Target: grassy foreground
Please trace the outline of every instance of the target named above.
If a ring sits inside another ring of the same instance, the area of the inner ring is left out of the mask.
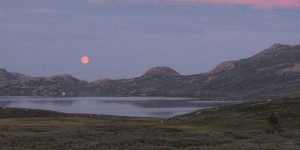
[[[192,150],[194,149],[215,150],[252,149],[281,150],[288,149],[293,150],[300,149],[300,98],[289,99],[274,101],[257,102],[204,110],[166,119],[152,118],[117,117],[113,116],[97,116],[59,113],[50,111],[20,109],[4,108],[0,108],[0,149],[3,150],[59,149],[63,150],[72,149],[82,149],[86,150],[91,149],[118,149],[122,150],[131,149],[181,149]],[[281,124],[282,132],[277,134],[265,132],[271,129],[271,127],[266,119],[273,113],[277,113]]]

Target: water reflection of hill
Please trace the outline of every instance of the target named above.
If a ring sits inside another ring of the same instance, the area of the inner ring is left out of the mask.
[[[0,101],[0,106],[4,107],[8,107],[14,104],[26,103],[39,104],[49,104],[59,106],[69,106],[73,104],[74,102],[75,101],[63,100],[52,101],[44,100],[36,100],[34,101]]]
[[[0,106],[5,107],[9,106],[11,103],[10,101],[0,101]]]
[[[42,100],[40,101],[31,101],[32,103],[39,104],[49,104],[63,106],[68,106],[73,104],[74,102],[75,101],[67,100],[59,100],[55,101],[57,100],[53,101]]]
[[[114,104],[112,103],[119,104],[123,104],[132,105],[144,108],[167,108],[174,107],[172,108],[181,107],[217,107],[230,105],[240,103],[240,102],[200,102],[194,103],[193,101],[181,100],[156,100],[138,101],[118,101],[110,100],[108,101],[97,101],[98,103],[109,104]]]

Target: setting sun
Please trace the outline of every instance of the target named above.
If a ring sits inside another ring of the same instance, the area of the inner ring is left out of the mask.
[[[89,61],[89,57],[85,56],[84,55],[81,59],[81,61],[83,64],[87,64]]]

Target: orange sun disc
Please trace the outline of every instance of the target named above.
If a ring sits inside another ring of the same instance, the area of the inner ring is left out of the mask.
[[[89,61],[89,57],[85,56],[84,55],[81,59],[81,61],[83,64],[87,64]]]

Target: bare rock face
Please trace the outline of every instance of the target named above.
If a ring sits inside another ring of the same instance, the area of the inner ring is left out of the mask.
[[[100,79],[92,82],[91,84],[101,84],[108,83],[113,80],[109,78],[102,78],[104,79]]]
[[[234,61],[226,61],[228,62],[224,62],[215,67],[214,69],[207,73],[210,74],[215,74],[220,73],[226,71],[228,71],[234,68],[235,66]]]
[[[278,43],[274,44],[269,48],[270,49],[268,50],[273,52],[282,50],[282,49],[290,47],[289,45],[285,45]]]
[[[294,56],[299,54],[299,49],[298,49],[300,45],[287,45],[279,44],[275,44],[270,47],[271,48],[266,49],[259,53],[249,58],[249,61],[257,61],[276,60],[279,58],[283,59],[287,59],[291,58],[293,59],[297,58]]]
[[[0,80],[8,80],[12,77],[11,76],[6,70],[7,69],[0,69]]]
[[[142,77],[146,77],[161,76],[176,76],[181,75],[178,72],[173,69],[169,67],[160,67],[158,66],[150,69],[145,73],[144,74]]]
[[[24,79],[22,80],[30,79],[33,77],[25,75],[24,74],[11,72],[10,74],[16,79],[21,79],[19,80]]]
[[[286,73],[300,73],[300,64],[297,64],[292,67],[287,68],[280,70],[277,72],[276,73],[280,75],[282,75]]]
[[[71,75],[65,74],[60,74],[62,75],[58,75],[51,78],[56,78],[54,79],[64,81],[68,82],[79,81],[79,80],[75,78]]]

